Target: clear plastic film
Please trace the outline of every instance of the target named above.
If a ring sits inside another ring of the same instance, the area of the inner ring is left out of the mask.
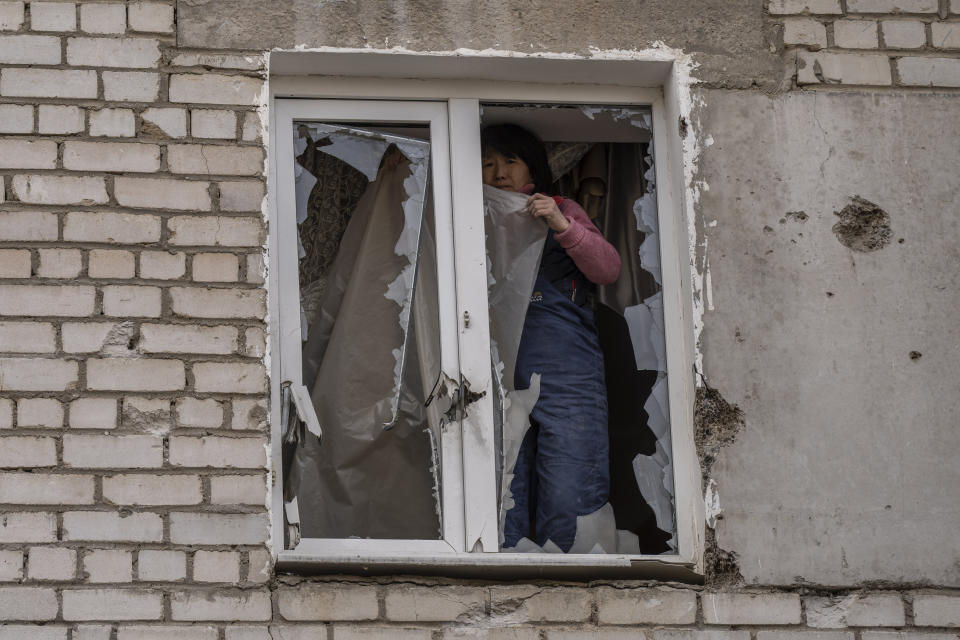
[[[308,437],[299,443],[291,461],[287,513],[295,509],[303,537],[438,539],[441,528],[438,470],[439,408],[427,402],[440,370],[436,261],[428,183],[429,141],[366,129],[318,123],[297,123],[295,129],[297,216],[301,224],[301,292],[304,299],[303,376],[324,434],[322,443]]]

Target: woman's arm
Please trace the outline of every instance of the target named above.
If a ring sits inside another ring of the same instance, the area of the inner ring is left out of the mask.
[[[617,280],[621,266],[621,259],[616,249],[606,240],[581,207],[573,200],[564,197],[558,204],[559,209],[570,224],[566,230],[555,233],[554,237],[567,252],[576,265],[590,281],[599,285],[610,284]]]

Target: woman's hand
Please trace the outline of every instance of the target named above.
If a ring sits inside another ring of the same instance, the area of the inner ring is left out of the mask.
[[[569,226],[569,222],[565,216],[561,213],[556,202],[552,197],[539,193],[530,197],[527,202],[527,209],[532,216],[544,220],[549,227],[558,233],[565,231]]]

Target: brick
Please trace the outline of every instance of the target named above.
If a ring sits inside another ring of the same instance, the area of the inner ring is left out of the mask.
[[[659,588],[643,589],[623,589],[602,587],[597,590],[598,608],[598,619],[601,624],[694,624],[696,616],[696,594],[691,591]]]
[[[117,177],[115,181],[115,195],[117,202],[124,206],[143,208],[210,211],[211,199],[208,191],[209,183],[198,181],[188,181],[172,179],[135,178]]]
[[[4,391],[64,391],[75,388],[77,383],[77,363],[54,360],[45,360],[29,358],[0,358],[0,377],[3,381]],[[0,299],[2,299],[3,287],[0,287]]]
[[[750,631],[703,630],[663,629],[654,630],[653,636],[654,640],[749,640],[750,636]]]
[[[251,591],[229,590],[215,592],[196,590],[171,593],[171,609],[172,619],[176,621],[266,621],[271,619],[271,605],[269,591]]]
[[[160,59],[159,44],[157,40],[146,38],[101,38],[73,37],[67,39],[66,55],[68,64],[77,66],[98,67],[147,68],[156,68]]]
[[[46,398],[26,398],[17,401],[18,427],[62,428],[64,414],[62,405],[58,400]]]
[[[131,513],[80,511],[63,513],[63,540],[71,541],[159,542],[163,536],[163,524],[160,516],[153,513]]]
[[[935,22],[931,24],[931,34],[933,46],[942,49],[956,49],[960,48],[960,23],[951,23]]]
[[[248,554],[248,562],[247,581],[256,584],[263,584],[269,581],[272,575],[272,560],[270,552],[266,549],[260,548],[252,550]]]
[[[131,30],[139,32],[168,33],[173,31],[174,12],[172,4],[152,2],[136,2],[128,5],[129,25]]]
[[[126,29],[126,8],[123,4],[105,3],[82,3],[80,7],[80,24],[82,32],[98,34],[123,34]]]
[[[57,547],[31,547],[28,552],[29,579],[39,581],[53,581],[72,580],[76,573],[76,550]]]
[[[6,250],[0,249],[0,278],[8,278],[12,279],[27,278],[31,277],[31,252],[27,250]]]
[[[22,35],[0,35],[0,63],[7,64],[27,64],[56,65],[61,63],[61,54],[60,39],[54,36]]]
[[[112,429],[116,428],[117,408],[117,401],[112,398],[80,398],[71,402],[69,409],[69,427],[79,429]]]
[[[88,273],[91,278],[133,278],[135,274],[135,261],[134,254],[128,251],[118,250],[108,250],[94,249],[89,252],[89,260]]]
[[[19,30],[22,26],[25,18],[24,2],[18,1],[4,1],[0,3],[0,30],[15,31]]]
[[[118,317],[158,317],[161,313],[161,288],[155,287],[132,285],[112,285],[103,287],[103,307],[105,316]]]
[[[223,253],[203,253],[194,255],[192,263],[193,280],[203,282],[234,282],[238,280],[239,268],[239,260],[235,254]],[[29,252],[25,252],[28,258],[27,267],[27,277],[29,277]]]
[[[171,399],[144,398],[133,396],[123,398],[121,422],[123,426],[158,433],[164,433],[170,430],[172,425],[171,414]]]
[[[0,107],[0,133],[11,133],[15,134],[32,133],[34,124],[34,110],[32,105],[1,104]]]
[[[466,628],[449,628],[444,630],[443,640],[540,640],[540,633],[536,628],[530,627],[482,628],[468,627]],[[592,632],[584,631],[580,639],[593,637]],[[643,640],[642,636],[638,636],[630,640]]]
[[[113,626],[107,625],[85,624],[83,625],[76,625],[71,640],[110,640]]]
[[[117,630],[116,640],[217,640],[219,636],[217,627],[192,625],[188,627],[170,625],[156,626],[120,626]]]
[[[268,412],[266,404],[264,400],[242,399],[234,399],[232,403],[233,407],[233,414],[231,420],[231,428],[239,430],[263,430],[266,426]]]
[[[960,59],[952,58],[904,57],[896,61],[902,85],[912,86],[960,87]]]
[[[387,591],[385,602],[387,620],[423,622],[455,621],[462,616],[481,615],[485,614],[486,598],[485,588],[462,586],[408,586],[404,590],[393,589]]]
[[[58,239],[57,216],[51,213],[28,211],[17,211],[15,212],[0,212],[0,241],[33,241],[54,240]]]
[[[306,586],[302,585],[295,588],[281,589],[278,594],[278,610],[283,619],[293,621],[316,620],[332,621],[353,620],[372,620],[378,617],[377,593],[375,586],[352,585],[332,583]]]
[[[263,173],[263,151],[258,147],[242,147],[207,145],[180,144],[168,146],[168,163],[172,173],[207,175],[259,175]]]
[[[960,596],[948,595],[915,594],[913,598],[914,625],[919,626],[954,627],[960,627]]]
[[[23,553],[19,550],[0,550],[0,582],[14,582],[23,579]]]
[[[260,79],[241,76],[206,73],[204,74],[171,74],[170,78],[169,97],[170,101],[176,103],[187,103],[245,105],[258,105],[264,82]]]
[[[30,513],[4,512],[0,520],[0,543],[36,543],[55,542],[57,538],[57,522],[56,515],[52,513],[28,512]]]
[[[134,143],[87,142],[66,142],[63,157],[64,168],[72,170],[94,171],[155,172],[160,168],[160,147],[152,144]]]
[[[32,31],[76,31],[76,5],[72,2],[30,2],[31,24]]]
[[[109,101],[155,102],[159,94],[160,79],[159,74],[150,72],[127,72],[103,71],[102,76],[104,91],[104,98]]]
[[[30,322],[0,322],[0,351],[18,353],[46,353],[54,351],[55,347],[54,326],[49,323],[32,321]]]
[[[883,54],[835,53],[825,51],[813,52],[800,51],[798,57],[798,84],[818,84],[822,82],[817,76],[817,66],[826,82],[838,82],[842,84],[867,85],[890,85],[892,81],[889,59]]]
[[[788,45],[804,45],[816,47],[827,47],[826,29],[824,24],[814,19],[797,18],[784,20],[784,43]]]
[[[82,177],[39,175],[15,175],[12,181],[13,192],[17,199],[25,203],[53,205],[62,205],[77,204],[82,205],[105,204],[108,200],[103,177]]]
[[[0,429],[10,429],[13,425],[13,410],[14,404],[10,399],[0,398]]]
[[[190,246],[261,246],[262,224],[260,219],[252,217],[228,217],[210,216],[198,217],[178,216],[168,220],[168,227],[170,231],[170,243],[175,245]]]
[[[160,238],[161,226],[160,218],[152,215],[138,214],[85,212],[70,212],[65,216],[64,231],[64,240],[74,242],[100,242],[120,244],[137,244],[158,242]]]
[[[0,94],[6,96],[52,98],[97,98],[98,89],[96,70],[69,70],[5,68],[0,75]]]
[[[266,337],[263,329],[256,327],[251,327],[246,329],[244,333],[245,341],[244,355],[249,357],[262,358],[266,352]]]
[[[93,137],[133,137],[135,133],[135,121],[134,112],[129,109],[118,109],[104,108],[97,110],[90,110],[89,115],[89,135]]]
[[[65,435],[63,439],[63,458],[65,466],[77,468],[149,468],[163,466],[163,445],[161,439],[150,435]]]
[[[431,629],[418,629],[399,627],[380,627],[342,626],[334,626],[334,640],[430,640],[433,636]],[[307,640],[307,637],[299,637],[291,640]],[[583,639],[582,634],[577,639]]]
[[[0,285],[0,315],[37,316],[85,316],[93,313],[94,301],[94,288],[89,286],[33,285]]]
[[[879,43],[877,22],[870,20],[838,20],[833,23],[835,46],[842,48],[876,49]]]
[[[68,628],[64,626],[46,625],[0,625],[0,640],[67,640]],[[75,635],[74,640],[82,640],[80,637]]]
[[[17,139],[2,139],[0,143],[0,168],[29,169],[56,169],[57,157],[57,142],[42,140],[37,141]]]
[[[848,0],[847,5],[848,12],[855,13],[938,13],[938,0]]]
[[[111,549],[98,549],[87,551],[83,559],[83,570],[87,575],[87,580],[91,583],[119,583],[132,581],[132,553],[128,551]]]
[[[237,349],[237,329],[227,326],[216,326],[212,327],[188,325],[143,324],[141,328],[140,348],[146,353],[185,353],[208,354],[231,354]]]
[[[197,582],[220,583],[239,583],[239,572],[240,553],[233,551],[201,551],[194,553],[193,572],[193,580]]]
[[[76,387],[78,376],[78,367],[76,362],[42,359],[18,358],[0,358],[0,379],[4,379],[4,391],[62,391]],[[4,287],[0,287],[0,301],[3,301]]]
[[[222,211],[260,211],[264,194],[264,188],[262,182],[256,181],[232,181],[218,183],[220,194],[220,206]]]
[[[82,132],[84,128],[84,110],[78,107],[72,106],[48,105],[39,105],[38,131],[42,134],[70,134]]]
[[[804,599],[807,625],[816,628],[841,628],[849,626],[904,626],[905,618],[903,603],[899,595],[893,594],[852,594],[844,597],[812,597]]]
[[[265,312],[264,292],[260,290],[193,288],[172,287],[170,291],[173,313],[178,316],[201,318],[262,318]],[[0,292],[4,287],[0,286]]]
[[[99,352],[109,345],[113,345],[116,341],[126,337],[127,333],[122,330],[121,326],[113,323],[92,322],[84,323],[64,323],[61,330],[64,351],[68,353],[88,353]]]
[[[56,439],[47,437],[29,436],[8,436],[0,438],[0,468],[30,468],[49,467],[57,465]]]
[[[225,514],[203,513],[183,513],[175,512],[170,515],[170,539],[173,544],[194,545],[253,545],[266,543],[268,534],[268,519],[266,514]]]
[[[140,550],[138,554],[138,579],[144,581],[154,581],[171,582],[184,580],[186,576],[186,555],[183,551],[161,550]]]
[[[175,360],[110,358],[112,359],[90,359],[87,363],[87,388],[94,390],[151,391],[172,391],[184,389],[185,383],[184,363]]]
[[[839,0],[771,0],[768,11],[773,15],[796,14],[823,14],[828,15],[841,14],[842,10]]]
[[[216,504],[232,505],[236,504],[251,505],[264,505],[267,494],[266,479],[261,475],[232,475],[230,476],[210,476],[210,485],[211,503]]]
[[[55,589],[23,587],[0,587],[0,615],[6,620],[29,621],[38,621],[51,620],[56,617],[58,608]]]
[[[144,123],[141,128],[141,133],[146,136],[157,137],[182,138],[186,136],[187,129],[186,125],[187,119],[187,113],[185,109],[175,108],[148,108],[141,114]]]
[[[561,587],[557,588],[525,586],[496,586],[491,588],[491,606],[493,614],[499,616],[508,616],[516,622],[538,622],[543,621],[574,622],[585,621],[590,618],[592,609],[592,593],[586,589]]]
[[[195,138],[224,139],[235,139],[237,126],[236,112],[228,110],[204,110],[191,110],[191,135]]]
[[[220,403],[213,399],[200,399],[187,397],[178,399],[175,406],[175,412],[177,421],[180,426],[202,428],[221,428],[223,421],[223,409]]]
[[[103,482],[103,496],[105,501],[118,505],[190,505],[199,504],[203,501],[201,482],[198,475],[168,475],[124,474],[104,477]],[[133,467],[137,465],[130,464],[125,466]]]
[[[708,593],[701,596],[703,605],[704,621],[708,624],[800,624],[800,603],[799,596],[795,594],[764,593],[760,594],[738,593]]]
[[[78,277],[82,270],[82,251],[73,249],[40,249],[38,253],[39,259],[39,265],[37,269],[37,276],[45,278],[53,278],[70,279]]]
[[[170,439],[170,465],[178,467],[256,468],[261,468],[266,465],[265,442],[260,438],[240,438],[211,436],[201,437],[177,436]]]
[[[261,124],[259,114],[256,112],[247,112],[244,117],[242,128],[242,140],[252,142],[260,139],[261,131]]]
[[[925,26],[923,22],[910,20],[893,20],[881,22],[885,46],[889,48],[900,49],[912,49],[924,47],[926,43]]]
[[[65,589],[62,594],[63,602],[63,619],[69,621],[100,620],[109,621],[132,620],[158,620],[163,616],[162,596],[160,592],[127,588],[120,589],[91,589],[75,590]]]
[[[829,631],[808,631],[759,631],[757,634],[757,640],[854,640],[854,636],[852,632]]]
[[[267,383],[265,371],[262,364],[258,363],[197,363],[193,365],[194,383],[194,388],[197,392],[226,393],[258,393],[267,391]]]
[[[253,71],[263,69],[265,65],[264,57],[260,55],[238,55],[221,53],[199,52],[178,52],[171,62],[171,66],[191,67],[198,66],[223,69],[233,69]]]
[[[186,273],[186,255],[181,253],[166,251],[145,251],[140,254],[140,277],[146,279],[159,279],[163,280],[178,279]]]
[[[56,504],[89,504],[93,502],[94,492],[93,476],[86,476],[44,473],[0,472],[0,504],[33,504],[37,505]]]
[[[921,630],[905,631],[892,631],[888,630],[880,631],[872,631],[864,630],[859,633],[862,640],[957,640],[957,633],[942,633],[928,632]]]

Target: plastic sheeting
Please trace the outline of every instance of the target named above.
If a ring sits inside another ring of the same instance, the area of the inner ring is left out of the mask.
[[[304,378],[325,437],[321,445],[311,438],[301,442],[293,457],[290,479],[303,537],[439,539],[440,533],[437,438],[440,421],[439,406],[424,407],[440,370],[436,264],[430,209],[426,200],[429,142],[348,128],[311,123],[295,126],[295,135],[329,143],[320,148],[373,178],[351,215],[330,271],[324,275],[328,284],[315,317],[309,319],[303,351]],[[306,204],[299,199],[307,190],[298,188],[298,216]]]

